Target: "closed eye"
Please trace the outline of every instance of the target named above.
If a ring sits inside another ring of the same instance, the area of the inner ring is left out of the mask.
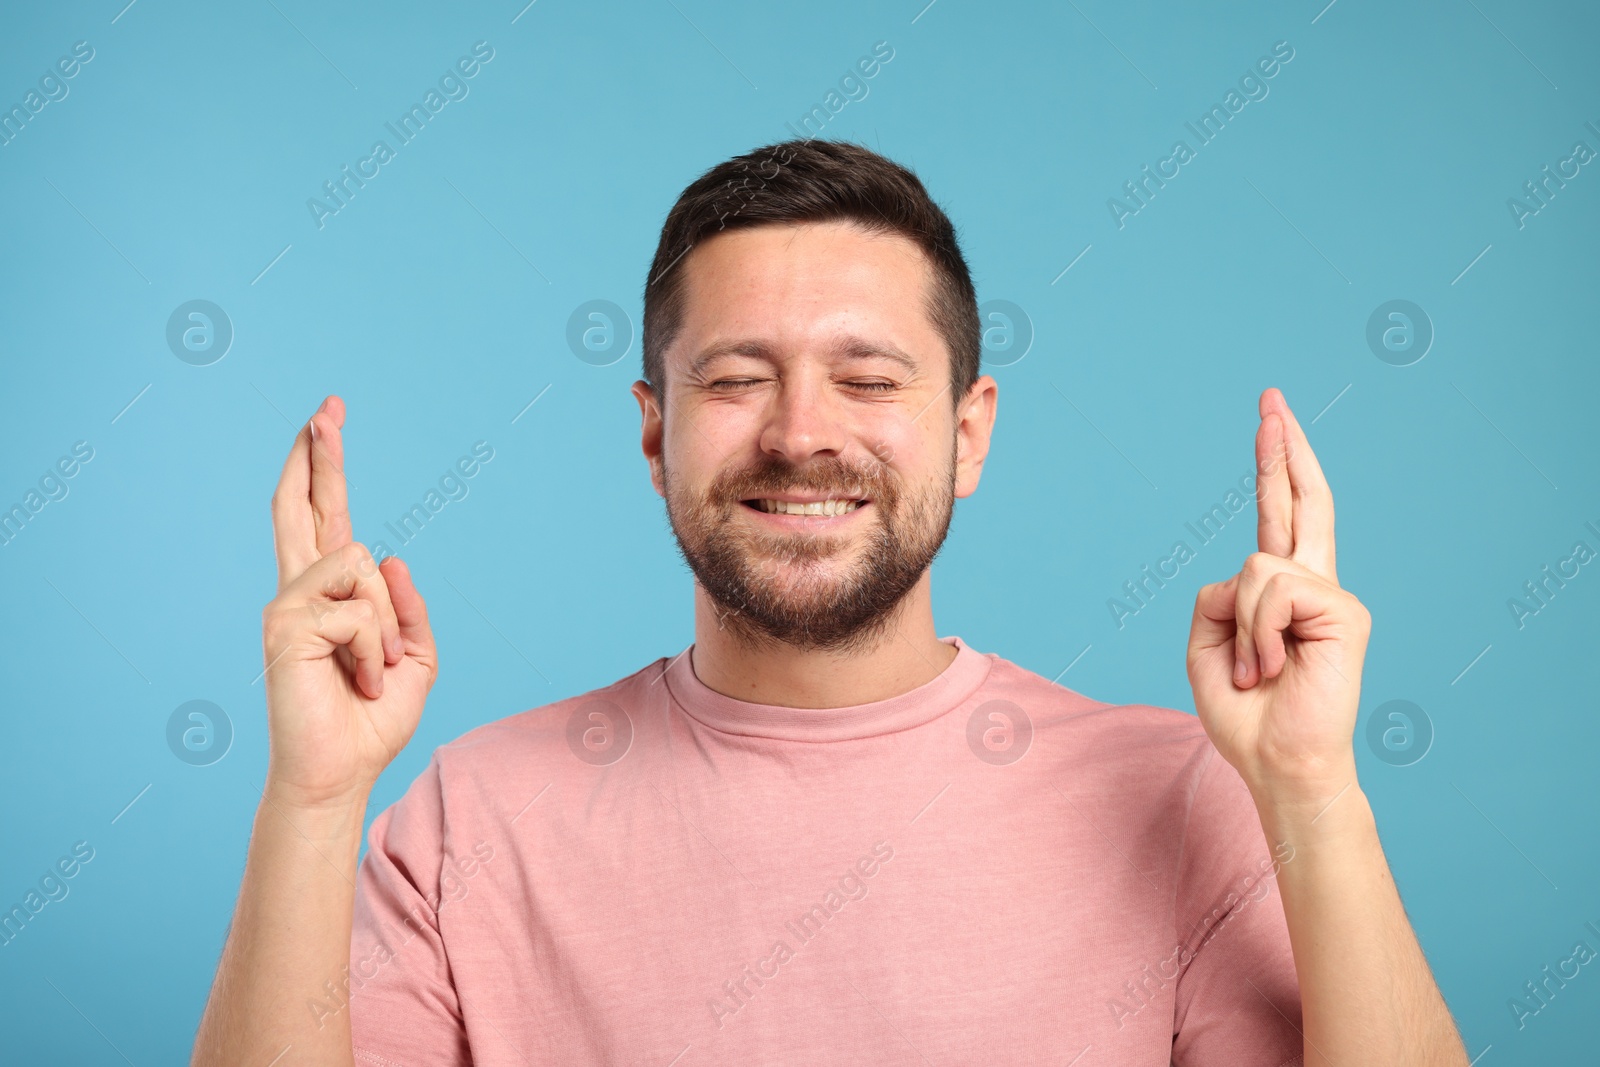
[[[759,384],[759,379],[742,378],[744,379],[720,379],[709,383],[709,388],[722,391],[729,391],[748,385]],[[889,382],[846,382],[852,387],[872,392],[887,392],[898,388],[897,383]]]

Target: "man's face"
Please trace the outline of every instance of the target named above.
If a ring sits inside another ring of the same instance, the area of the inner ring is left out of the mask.
[[[980,379],[966,420],[951,412],[949,352],[923,310],[932,269],[916,245],[898,236],[869,235],[850,223],[761,226],[722,233],[696,247],[684,261],[687,298],[683,327],[665,357],[666,412],[659,412],[645,382],[633,386],[645,418],[645,450],[682,554],[714,603],[722,626],[750,646],[779,641],[800,649],[844,650],[872,643],[890,623],[893,610],[923,577],[947,533],[955,498],[974,491],[993,418],[993,379]]]

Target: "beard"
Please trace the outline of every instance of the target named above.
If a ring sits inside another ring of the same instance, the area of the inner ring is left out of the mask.
[[[668,518],[682,556],[719,611],[719,626],[752,651],[783,644],[799,651],[851,652],[874,647],[892,627],[896,608],[926,572],[946,538],[955,503],[955,437],[944,474],[922,490],[908,490],[887,465],[875,461],[865,466],[829,456],[801,468],[767,455],[751,466],[724,471],[700,496],[674,482],[663,454],[663,477]],[[785,492],[847,497],[859,492],[869,503],[857,522],[863,528],[848,535],[813,532],[778,533],[764,531],[738,513],[744,501]]]

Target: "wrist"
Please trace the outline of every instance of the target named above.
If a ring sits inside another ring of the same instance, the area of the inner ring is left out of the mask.
[[[352,822],[359,828],[363,820],[371,785],[354,786],[338,791],[307,791],[292,784],[274,779],[270,774],[262,790],[262,807],[276,812],[298,825],[306,823],[321,827],[333,828]]]
[[[1285,840],[1302,843],[1330,839],[1375,828],[1375,817],[1368,798],[1362,789],[1352,764],[1345,773],[1322,778],[1252,784],[1250,788],[1264,832],[1273,841]]]
[[[1357,781],[1358,773],[1353,747],[1345,746],[1340,751],[1316,756],[1298,756],[1291,758],[1259,758],[1240,770],[1241,776],[1257,802],[1288,809],[1295,809],[1326,802],[1339,792]]]

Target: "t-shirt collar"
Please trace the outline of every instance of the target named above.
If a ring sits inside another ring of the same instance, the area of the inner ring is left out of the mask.
[[[978,689],[987,676],[992,657],[975,651],[956,636],[939,639],[957,648],[957,655],[938,676],[912,690],[875,702],[835,708],[796,708],[743,701],[711,689],[697,677],[692,666],[693,644],[668,663],[664,679],[675,703],[688,715],[704,725],[726,733],[783,740],[819,742],[838,741],[893,733],[925,724],[959,706]]]

